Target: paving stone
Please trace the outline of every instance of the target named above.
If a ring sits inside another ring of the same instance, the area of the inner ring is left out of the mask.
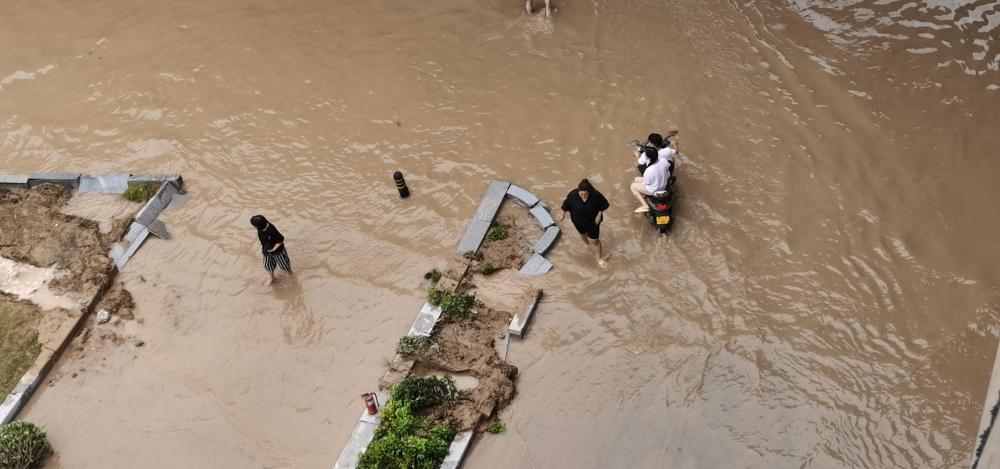
[[[169,204],[173,196],[177,191],[176,187],[165,182],[156,193],[139,212],[135,218],[135,222],[147,227],[154,222],[156,218]]]
[[[552,268],[552,264],[542,256],[536,253],[534,253],[520,270],[519,273],[524,276],[537,276],[545,274]]]
[[[123,269],[132,256],[136,253],[139,248],[149,235],[149,229],[143,228],[134,239],[122,253],[112,257],[119,271]],[[114,252],[114,246],[111,251]]]
[[[28,180],[28,185],[31,187],[46,183],[57,184],[75,188],[79,187],[80,173],[33,173]]]
[[[124,193],[128,186],[129,174],[125,173],[115,173],[113,174],[89,175],[84,175],[80,176],[79,187],[79,192],[86,193],[103,193],[120,194]]]
[[[561,231],[558,226],[553,225],[545,229],[545,230],[542,236],[535,244],[532,249],[535,253],[543,256],[550,250],[560,235]]]
[[[335,464],[334,469],[356,469],[360,456],[365,451],[372,440],[375,432],[378,426],[368,422],[359,421],[355,427],[346,446],[344,447]]]
[[[475,435],[473,431],[465,431],[456,435],[449,448],[449,452],[440,466],[440,469],[457,469],[461,464],[471,444],[472,440]]]
[[[183,189],[183,180],[180,174],[151,174],[147,175],[130,175],[128,182],[129,186],[137,184],[149,183],[158,184],[165,182],[168,182],[174,186],[178,191]]]
[[[0,177],[0,188],[8,189],[17,188],[26,188],[28,185],[28,181],[29,177],[26,175],[18,175],[2,174]]]
[[[488,187],[481,202],[460,241],[456,253],[476,252],[481,245],[503,201],[510,183],[505,181],[492,181]]]
[[[530,295],[517,313],[512,319],[508,330],[510,334],[519,337],[523,337],[526,332],[527,327],[535,312],[542,297],[543,293],[542,289],[537,289]]]
[[[543,230],[555,224],[555,222],[547,209],[539,206],[536,206],[530,210],[530,212],[535,220]]]
[[[170,203],[167,207],[167,210],[172,210],[183,206],[190,200],[190,196],[183,194],[179,193],[175,193],[171,199]]]
[[[433,329],[442,312],[441,307],[432,307],[429,303],[425,303],[418,314],[412,326],[406,335],[411,337],[420,336],[430,336]]]
[[[532,193],[516,185],[511,184],[507,190],[507,195],[516,201],[516,202],[529,208],[534,207],[539,202],[539,198]]]
[[[123,238],[124,241],[129,244],[136,239],[139,235],[146,227],[135,222],[132,222],[129,227],[129,229],[126,233]]]

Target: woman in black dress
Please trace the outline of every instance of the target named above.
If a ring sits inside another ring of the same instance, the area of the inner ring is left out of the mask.
[[[282,270],[291,273],[292,271],[290,261],[284,243],[284,238],[278,230],[262,215],[256,215],[251,218],[250,222],[257,230],[262,249],[263,263],[270,277],[270,282],[274,281],[274,274],[275,268],[280,266]]]
[[[563,221],[568,213],[574,226],[580,234],[585,245],[594,246],[596,250],[598,264],[602,267],[607,266],[603,253],[603,247],[600,239],[600,225],[603,221],[603,212],[609,208],[609,204],[606,198],[589,183],[588,179],[583,179],[576,188],[569,192],[561,207],[563,213],[560,221]]]

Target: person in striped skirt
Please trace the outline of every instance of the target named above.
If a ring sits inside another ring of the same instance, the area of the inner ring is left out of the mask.
[[[268,220],[262,215],[256,215],[251,218],[250,222],[257,230],[262,249],[263,261],[264,266],[270,277],[269,283],[273,283],[275,277],[274,272],[276,267],[279,267],[290,274],[292,273],[291,264],[284,243],[284,238],[274,225],[270,224]]]

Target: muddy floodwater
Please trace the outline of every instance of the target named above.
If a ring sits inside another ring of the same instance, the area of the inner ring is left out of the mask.
[[[559,1],[553,20],[525,16],[523,2],[491,0],[349,1],[6,1],[0,6],[0,167],[4,173],[44,170],[183,173],[191,200],[164,215],[172,240],[150,239],[121,274],[138,307],[128,330],[146,344],[98,347],[65,359],[22,416],[44,425],[58,453],[49,467],[331,467],[363,407],[359,395],[372,389],[424,299],[423,272],[444,265],[492,177],[526,186],[556,208],[568,189],[587,176],[612,202],[602,230],[610,266],[602,271],[571,229],[549,256],[556,269],[531,284],[547,292],[526,340],[510,344],[510,360],[520,369],[517,397],[501,415],[508,432],[478,438],[465,467],[794,468],[802,467],[955,468],[969,463],[1000,326],[1000,213],[996,206],[1000,176],[1000,2],[987,0],[880,1]],[[674,127],[682,131],[674,231],[661,239],[637,216],[627,187],[635,171],[625,142]],[[296,277],[266,287],[250,215],[266,214],[286,237]],[[403,169],[414,196],[400,202],[390,176]]]

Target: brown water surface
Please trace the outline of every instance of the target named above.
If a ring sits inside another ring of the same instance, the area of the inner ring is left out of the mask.
[[[510,359],[521,368],[518,397],[502,416],[509,433],[476,442],[467,467],[880,467],[960,467],[970,459],[1000,321],[1000,220],[995,204],[1000,173],[1000,52],[996,51],[1000,6],[995,0],[856,1],[562,1],[554,20],[526,17],[519,2],[451,0],[360,2],[191,0],[63,2],[11,0],[0,7],[0,161],[3,171],[183,172],[192,201],[165,216],[173,240],[150,240],[122,274],[144,321],[132,329],[147,345],[100,349],[61,364],[64,377],[38,394],[25,417],[44,424],[59,453],[52,467],[330,467],[361,412],[359,394],[371,389],[423,300],[422,273],[444,264],[491,177],[513,180],[555,205],[580,178],[589,177],[612,202],[602,233],[611,259],[602,271],[574,235],[565,237],[550,256],[557,268],[538,282],[547,295],[527,340],[511,344]],[[633,172],[624,142],[673,127],[681,128],[680,196],[674,232],[662,239],[633,214],[627,186]],[[255,213],[267,214],[285,235],[297,275],[274,286],[264,286],[256,238],[247,221]],[[403,169],[415,196],[399,201],[389,174]]]

